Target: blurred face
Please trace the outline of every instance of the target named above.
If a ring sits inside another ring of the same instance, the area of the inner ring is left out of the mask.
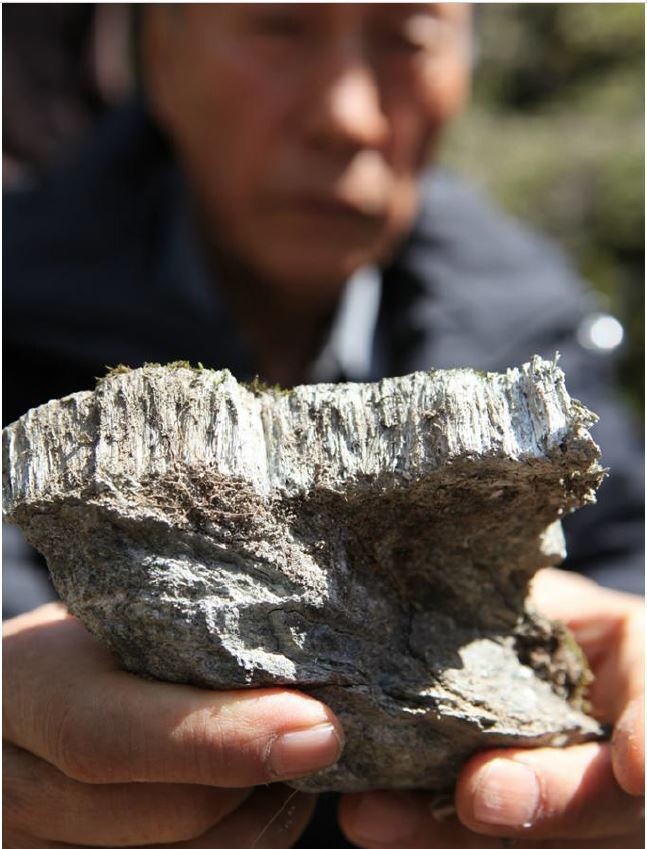
[[[464,4],[374,4],[320,5],[281,4],[191,5],[151,7],[145,25],[144,55],[149,96],[155,115],[173,140],[217,250],[286,291],[306,287],[338,285],[363,264],[383,260],[409,227],[416,208],[415,177],[444,125],[460,107],[468,85],[469,15]]]

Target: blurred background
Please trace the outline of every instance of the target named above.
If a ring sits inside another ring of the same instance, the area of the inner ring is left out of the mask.
[[[519,4],[479,4],[476,8],[476,47],[473,101],[447,136],[443,156],[444,163],[478,183],[508,211],[556,239],[603,298],[603,309],[617,317],[625,329],[620,361],[622,387],[639,416],[644,411],[644,6],[640,3]],[[130,4],[2,4],[3,37],[3,186],[20,187],[40,178],[60,158],[69,154],[102,113],[128,96],[136,82],[133,15]]]
[[[644,415],[644,185],[644,71],[645,9],[642,3],[513,4],[482,4],[476,7],[477,51],[472,105],[447,138],[444,161],[484,187],[503,207],[561,243],[581,271],[603,297],[603,307],[623,323],[625,335],[620,364],[622,384],[637,413]]]

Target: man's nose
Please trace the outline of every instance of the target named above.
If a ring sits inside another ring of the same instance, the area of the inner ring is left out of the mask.
[[[378,82],[371,70],[366,64],[356,61],[338,69],[319,90],[310,104],[307,126],[311,139],[319,144],[343,149],[378,148],[384,145],[389,136],[389,123],[382,106]]]

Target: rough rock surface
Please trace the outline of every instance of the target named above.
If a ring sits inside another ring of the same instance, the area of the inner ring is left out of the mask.
[[[243,387],[226,371],[151,366],[105,377],[94,392],[81,392],[30,411],[4,431],[4,513],[47,558],[55,586],[69,608],[137,674],[220,689],[286,684],[306,690],[330,705],[344,723],[347,741],[340,763],[294,785],[306,790],[450,786],[464,758],[483,746],[560,745],[599,736],[599,725],[579,711],[587,672],[577,648],[561,626],[549,623],[525,606],[529,580],[538,568],[559,562],[565,552],[558,517],[591,500],[602,477],[598,450],[586,429],[596,417],[567,395],[563,374],[555,364],[538,359],[504,374],[483,374],[470,370],[434,371],[368,384],[302,386],[288,392]]]

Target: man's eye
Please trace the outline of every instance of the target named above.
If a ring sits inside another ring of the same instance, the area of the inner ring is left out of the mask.
[[[424,45],[411,38],[406,32],[383,32],[376,35],[376,45],[382,50],[404,55],[415,55],[419,53],[424,49]]]
[[[384,28],[376,33],[376,42],[381,49],[402,57],[415,57],[421,54],[433,54],[442,48],[443,44],[455,35],[446,24],[434,15],[416,14],[399,22],[396,26]]]
[[[254,29],[257,34],[273,37],[284,38],[301,37],[306,34],[307,28],[307,23],[301,16],[285,13],[268,12],[270,13],[261,15],[254,21]]]

